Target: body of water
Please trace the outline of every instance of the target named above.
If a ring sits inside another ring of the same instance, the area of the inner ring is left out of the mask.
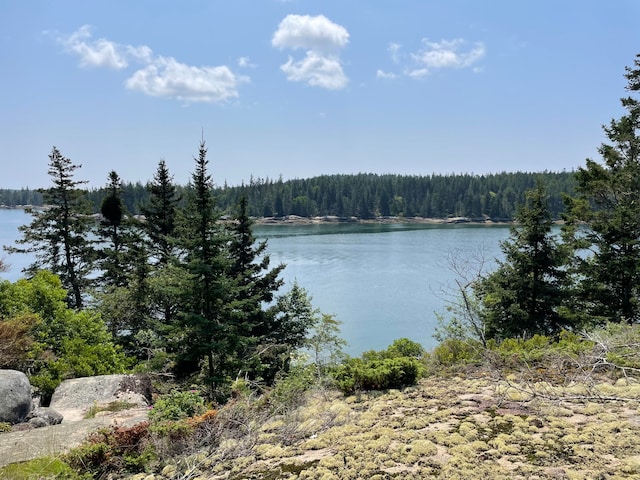
[[[501,257],[499,243],[508,237],[509,227],[499,225],[347,224],[323,225],[255,225],[255,237],[268,240],[268,252],[273,266],[282,263],[287,264],[282,276],[286,283],[283,293],[295,280],[313,296],[313,305],[324,313],[334,314],[342,322],[341,333],[348,343],[347,352],[354,356],[370,349],[383,349],[396,338],[407,337],[429,348],[435,345],[433,335],[436,324],[436,312],[443,312],[447,304],[440,292],[447,285],[452,285],[456,277],[447,263],[447,254],[457,252],[461,259],[482,250],[486,259]],[[0,210],[0,245],[12,244],[19,237],[18,226],[29,222],[31,218],[20,210]],[[25,255],[5,255],[4,260],[12,267],[8,272],[0,273],[0,277],[13,281],[21,277],[21,270],[32,261]]]

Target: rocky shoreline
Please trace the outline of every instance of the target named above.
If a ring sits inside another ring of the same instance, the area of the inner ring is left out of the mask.
[[[363,219],[356,217],[323,216],[307,217],[303,217],[295,215],[288,215],[281,217],[261,217],[253,219],[255,224],[260,225],[298,225],[321,224],[431,224],[435,225],[442,224],[509,224],[512,220],[506,219],[475,218],[465,217],[432,218],[424,217],[411,217],[389,216],[378,217],[371,219]]]

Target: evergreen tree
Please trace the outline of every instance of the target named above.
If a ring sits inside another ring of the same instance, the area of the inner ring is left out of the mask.
[[[68,303],[73,308],[82,309],[85,301],[84,296],[91,283],[90,274],[94,268],[95,252],[89,235],[94,223],[91,217],[91,206],[84,199],[85,191],[78,187],[86,182],[74,179],[74,172],[81,166],[72,163],[70,159],[63,156],[57,148],[53,147],[49,160],[49,167],[48,171],[53,183],[52,187],[41,191],[43,195],[45,207],[41,209],[31,208],[25,210],[34,217],[30,224],[18,227],[23,237],[16,242],[25,247],[8,247],[8,251],[14,253],[30,253],[35,255],[36,260],[27,270],[30,275],[41,269],[48,269],[59,276],[65,289],[69,292]]]
[[[270,269],[270,257],[265,252],[267,245],[266,240],[257,244],[251,230],[252,221],[248,214],[247,198],[243,196],[240,201],[238,214],[231,228],[231,241],[229,245],[230,267],[229,273],[235,288],[235,293],[233,315],[234,337],[237,344],[234,350],[236,361],[241,362],[234,371],[248,370],[254,368],[252,374],[256,375],[256,365],[263,365],[269,361],[265,358],[260,359],[260,352],[269,352],[272,359],[271,353],[281,345],[278,335],[274,330],[274,323],[264,307],[273,301],[275,292],[282,286],[283,282],[279,277],[284,265]],[[262,376],[264,380],[269,381],[273,379]],[[277,346],[272,342],[279,341]]]
[[[138,243],[139,239],[135,237],[133,229],[133,220],[127,211],[122,199],[121,179],[115,171],[110,171],[109,176],[109,182],[107,186],[107,195],[103,198],[100,211],[102,218],[97,232],[102,246],[98,253],[99,257],[99,265],[102,270],[101,282],[103,286],[124,286],[128,284],[128,271],[131,267],[131,262],[129,256],[131,246]]]
[[[538,183],[535,189],[527,192],[525,205],[518,210],[515,225],[511,227],[510,238],[500,245],[506,259],[499,263],[498,269],[480,281],[476,287],[479,295],[484,301],[484,311],[487,337],[506,337],[529,336],[536,334],[555,334],[564,328],[572,328],[563,306],[566,293],[567,272],[565,268],[567,256],[563,247],[552,231],[553,222],[548,209],[546,192],[542,184]]]
[[[141,206],[141,212],[145,218],[143,227],[147,237],[151,257],[162,265],[168,264],[175,254],[175,243],[173,239],[175,234],[177,210],[180,199],[165,161],[161,160],[151,183],[147,185],[149,196],[148,202]]]
[[[580,281],[580,299],[588,314],[597,320],[634,323],[640,319],[638,297],[640,285],[640,140],[638,133],[640,126],[640,100],[631,96],[620,99],[627,113],[603,128],[609,142],[600,146],[599,152],[602,157],[602,164],[588,158],[585,166],[576,172],[577,185],[575,197],[567,199],[567,237],[576,250],[576,268]],[[625,76],[628,81],[627,91],[634,93],[640,91],[640,55],[637,55],[633,69],[627,66]]]
[[[154,175],[153,180],[147,186],[149,199],[139,207],[145,219],[141,224],[145,237],[145,244],[148,251],[149,270],[149,281],[146,285],[149,313],[155,320],[154,330],[164,338],[165,334],[175,325],[176,316],[180,306],[180,287],[181,279],[180,270],[176,268],[178,252],[176,236],[176,224],[181,198],[170,174],[165,161],[161,160]]]
[[[233,298],[228,274],[229,262],[225,249],[227,237],[219,221],[219,215],[215,209],[215,200],[212,193],[213,183],[208,170],[207,150],[204,141],[200,143],[199,154],[190,184],[191,188],[180,223],[179,242],[184,252],[184,268],[188,278],[184,296],[184,309],[181,316],[182,323],[180,342],[185,349],[181,356],[197,367],[200,359],[205,359],[207,366],[207,380],[213,396],[216,386],[224,382],[224,372],[218,368],[229,350],[230,333],[227,327],[227,323],[229,307],[228,300]]]

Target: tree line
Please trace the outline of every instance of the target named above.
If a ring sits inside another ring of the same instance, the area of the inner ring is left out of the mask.
[[[512,220],[519,204],[524,202],[526,191],[534,187],[538,179],[546,185],[549,196],[549,207],[553,217],[558,219],[564,208],[563,195],[573,195],[575,184],[575,173],[566,172],[506,172],[484,175],[463,174],[415,176],[384,174],[325,175],[306,179],[281,180],[265,179],[251,179],[248,185],[214,187],[218,208],[230,215],[242,197],[247,198],[248,214],[253,217],[279,217],[294,215],[306,217],[319,216],[335,216],[347,218],[369,219],[383,216],[443,218],[452,217],[465,217],[476,219]],[[130,214],[140,214],[142,206],[150,200],[149,184],[122,182],[120,189],[122,201]],[[37,190],[14,190],[0,189],[0,203],[8,206],[23,205],[43,205],[42,193]],[[99,213],[103,198],[110,193],[106,187],[87,191],[86,196],[93,206],[94,213]],[[176,185],[176,190],[184,199],[189,186]]]

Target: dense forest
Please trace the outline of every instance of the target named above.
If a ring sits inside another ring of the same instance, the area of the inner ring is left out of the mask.
[[[535,186],[536,180],[540,180],[545,184],[549,197],[549,208],[553,218],[558,218],[563,209],[563,195],[573,195],[575,177],[574,172],[511,173],[504,172],[488,175],[455,174],[447,175],[411,176],[384,174],[327,175],[306,179],[283,180],[251,179],[248,185],[230,187],[226,185],[214,189],[218,207],[224,212],[231,212],[243,195],[247,198],[249,214],[254,217],[280,217],[288,215],[353,217],[367,219],[383,216],[426,217],[432,218],[465,217],[476,219],[510,220],[524,201],[526,192]],[[122,184],[122,199],[129,212],[137,214],[149,198],[149,187],[139,182]],[[42,194],[37,190],[23,189],[19,190],[0,189],[0,205],[42,205]],[[89,191],[88,197],[97,213],[107,192],[106,187]],[[183,197],[187,187],[175,186]]]

